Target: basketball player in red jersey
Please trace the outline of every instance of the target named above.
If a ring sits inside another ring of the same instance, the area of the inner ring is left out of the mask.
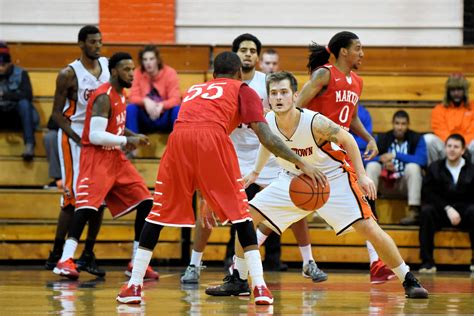
[[[229,135],[240,124],[248,124],[255,132],[260,142],[275,155],[291,162],[313,179],[315,185],[327,185],[327,179],[320,171],[306,163],[292,151],[275,135],[271,132],[264,118],[260,99],[256,93],[242,81],[242,64],[238,55],[231,52],[223,52],[214,59],[214,80],[192,86],[183,99],[180,112],[173,131],[170,136],[160,166],[155,187],[153,208],[147,219],[140,238],[140,246],[134,261],[132,275],[128,285],[124,285],[116,299],[122,303],[137,304],[141,302],[141,292],[144,274],[158,240],[160,232],[164,226],[193,227],[195,223],[192,200],[195,190],[199,189],[209,206],[223,223],[229,221],[235,226],[239,240],[245,253],[245,258],[252,281],[255,303],[261,305],[273,304],[273,298],[264,281],[261,259],[258,249],[256,235],[253,225],[235,150]]]
[[[352,71],[358,69],[364,56],[361,43],[357,35],[350,32],[345,31],[336,34],[331,39],[327,47],[322,46],[315,43],[310,46],[310,54],[307,66],[311,74],[311,79],[305,84],[298,97],[297,102],[297,107],[306,107],[313,111],[321,113],[348,131],[350,129],[369,143],[363,158],[369,160],[376,156],[378,152],[376,141],[364,127],[358,116],[358,103],[362,92],[363,84],[362,78]],[[372,244],[367,240],[367,246],[370,259],[370,278],[372,284],[382,283],[397,276],[381,261]],[[331,52],[336,57],[336,61],[333,65],[328,62]],[[371,207],[375,217],[375,201],[370,201]]]
[[[131,56],[127,53],[120,52],[115,54],[110,58],[108,66],[111,74],[110,81],[100,86],[92,95],[87,106],[82,143],[79,174],[77,182],[77,194],[76,207],[72,224],[61,258],[54,269],[54,273],[72,279],[76,279],[80,276],[72,259],[86,221],[94,215],[105,199],[113,218],[117,218],[137,209],[137,214],[135,222],[135,238],[138,247],[139,236],[152,205],[152,198],[142,178],[121,150],[120,146],[125,146],[132,150],[139,145],[144,145],[148,144],[147,136],[135,134],[125,129],[126,106],[123,88],[130,88],[133,78],[134,64]],[[149,266],[144,269],[150,270]]]
[[[78,44],[81,50],[81,56],[59,72],[56,81],[56,87],[53,106],[52,117],[60,128],[58,132],[58,145],[64,191],[61,201],[61,209],[59,214],[53,248],[45,265],[46,270],[53,270],[61,256],[66,237],[74,215],[75,204],[76,182],[79,171],[80,149],[86,109],[88,100],[93,91],[102,84],[109,81],[108,59],[101,56],[102,38],[100,30],[94,25],[86,25],[79,30],[78,37]],[[93,249],[102,221],[104,208],[100,207],[98,212],[90,219],[83,253],[77,261],[78,268],[100,277],[105,276],[105,271],[97,266]]]

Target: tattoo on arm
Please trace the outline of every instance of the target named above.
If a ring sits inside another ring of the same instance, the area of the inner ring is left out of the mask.
[[[341,127],[322,115],[315,115],[313,122],[313,127],[312,125],[313,132],[318,139],[320,139],[338,144],[339,142],[338,135],[341,131]]]
[[[276,156],[286,160],[293,163],[296,163],[300,161],[300,159],[290,148],[286,146],[282,140],[272,133],[270,129],[266,123],[260,122],[252,123],[251,122],[250,126],[254,131],[262,144],[266,148]]]

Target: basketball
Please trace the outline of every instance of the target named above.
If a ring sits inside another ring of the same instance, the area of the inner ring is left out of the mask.
[[[313,183],[310,177],[304,174],[301,174],[291,180],[289,191],[290,197],[293,203],[299,208],[308,211],[313,211],[318,209],[322,207],[327,201],[329,197],[330,193],[330,189],[329,185],[323,188],[322,186],[314,187]]]

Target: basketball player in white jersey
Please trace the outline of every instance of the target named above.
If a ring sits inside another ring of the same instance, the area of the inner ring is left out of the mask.
[[[357,144],[350,134],[322,114],[305,109],[295,108],[297,83],[295,78],[290,72],[282,72],[269,75],[267,82],[269,101],[273,111],[266,116],[270,129],[307,162],[314,166],[326,175],[330,188],[329,200],[317,211],[335,231],[337,236],[354,230],[368,240],[372,242],[380,255],[403,283],[406,296],[410,298],[428,298],[428,293],[408,269],[391,237],[382,230],[375,221],[366,198],[376,199],[376,189],[374,183],[366,174]],[[269,228],[280,234],[295,222],[307,216],[308,212],[295,207],[289,195],[290,183],[293,177],[302,174],[292,163],[276,158],[283,171],[279,175],[278,179],[258,193],[249,203],[254,224],[262,223]],[[258,177],[270,155],[268,150],[260,146],[258,157],[253,171],[245,177],[246,185],[253,183]],[[240,272],[241,278],[246,278],[247,271],[242,249],[236,242],[236,267]],[[223,295],[218,286],[206,289],[208,295]],[[347,162],[347,157],[353,162],[354,170]],[[345,148],[346,152],[339,145]]]
[[[234,39],[232,46],[232,51],[236,53],[240,58],[242,63],[242,80],[255,90],[260,97],[264,107],[269,111],[266,84],[266,75],[256,70],[256,66],[258,62],[261,49],[261,42],[252,34],[245,33]],[[245,125],[243,125],[234,130],[230,136],[235,147],[242,175],[248,174],[253,168],[257,155],[260,142],[252,129]],[[327,280],[327,274],[320,270],[317,266],[313,258],[306,218],[302,220],[292,227],[295,236],[300,247],[300,251],[303,258],[303,271],[302,275],[307,278],[311,278],[315,282],[321,282]],[[196,226],[193,247],[190,264],[181,279],[181,283],[190,284],[195,284],[199,282],[200,266],[203,252],[212,229],[197,223]],[[271,156],[255,183],[246,189],[247,198],[250,200],[254,197],[256,193],[276,179],[280,170],[275,157]],[[262,243],[268,237],[257,230],[257,240],[262,239]],[[229,242],[230,246],[234,243],[235,231],[231,230],[231,238]],[[228,245],[227,257],[232,255],[234,249]],[[238,271],[234,270],[232,278],[238,278]],[[234,289],[230,288],[229,291],[234,293]],[[228,253],[230,248],[232,253]],[[242,289],[236,289],[238,292]],[[232,288],[233,284],[229,283]]]
[[[84,124],[87,103],[90,95],[102,84],[109,81],[108,59],[101,56],[100,51],[102,44],[102,37],[99,29],[92,25],[86,25],[78,32],[78,43],[82,53],[80,58],[74,61],[60,71],[57,78],[52,117],[59,126],[58,137],[59,151],[64,192],[53,249],[45,265],[46,269],[52,270],[60,258],[67,233],[74,214],[75,202],[76,182],[79,170],[80,145]],[[78,268],[98,276],[104,276],[105,272],[97,267],[93,251],[93,247],[102,222],[103,207],[90,222],[84,251],[77,263]]]

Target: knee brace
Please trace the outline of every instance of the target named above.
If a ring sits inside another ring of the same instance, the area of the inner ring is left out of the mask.
[[[252,221],[248,220],[240,223],[234,224],[233,225],[236,229],[241,246],[245,249],[247,246],[256,245],[257,245],[257,241],[255,229],[254,229]]]

